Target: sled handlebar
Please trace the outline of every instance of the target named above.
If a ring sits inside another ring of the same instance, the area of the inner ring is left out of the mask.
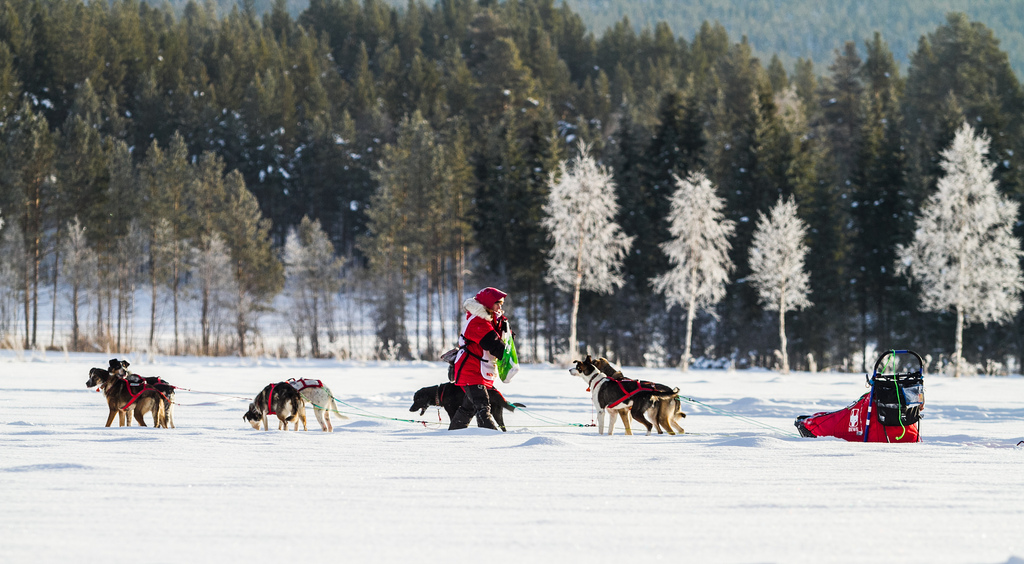
[[[915,373],[923,374],[924,366],[924,362],[921,356],[916,352],[909,350],[899,350],[891,349],[885,351],[879,356],[874,365],[872,378],[876,377],[880,375],[879,371],[884,360],[891,355],[912,355],[918,361],[918,369]]]

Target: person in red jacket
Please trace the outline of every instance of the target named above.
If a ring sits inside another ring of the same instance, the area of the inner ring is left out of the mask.
[[[493,387],[497,371],[494,360],[501,358],[505,350],[504,336],[509,329],[502,307],[507,294],[493,287],[481,289],[473,298],[464,301],[463,306],[467,313],[467,322],[459,341],[459,351],[454,364],[455,383],[465,391],[465,399],[451,420],[449,430],[466,428],[475,414],[479,427],[497,429],[490,412],[489,389]]]

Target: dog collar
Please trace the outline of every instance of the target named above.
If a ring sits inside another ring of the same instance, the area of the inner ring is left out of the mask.
[[[588,382],[588,386],[587,391],[591,391],[592,386],[593,388],[593,383],[595,378],[602,378],[603,376],[602,374],[598,373],[591,377]]]

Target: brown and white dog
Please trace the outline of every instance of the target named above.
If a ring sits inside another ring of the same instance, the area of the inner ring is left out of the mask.
[[[288,383],[298,390],[304,401],[309,403],[313,408],[315,416],[323,431],[332,433],[333,427],[329,414],[333,413],[340,419],[350,419],[338,411],[335,400],[329,388],[324,385],[320,380],[310,379],[289,379]]]
[[[608,434],[612,435],[616,415],[621,419],[627,435],[632,435],[629,416],[646,426],[648,436],[653,426],[645,417],[645,413],[658,402],[674,398],[678,393],[678,388],[673,389],[663,385],[650,382],[634,380],[623,377],[621,373],[604,358],[593,359],[589,354],[583,361],[574,361],[574,367],[569,370],[570,374],[579,377],[588,383],[588,391],[591,391],[593,404],[597,413],[599,434],[604,434],[604,419],[606,412],[609,416]],[[659,423],[671,434],[675,434],[668,420],[662,419]],[[661,415],[662,411],[659,407],[656,414]]]
[[[684,430],[681,424],[682,419],[687,416],[681,409],[681,403],[678,397],[674,397],[670,399],[664,399],[655,401],[645,414],[653,424],[658,434],[662,434],[662,422],[667,420],[668,424],[664,431],[671,435],[676,434],[684,434]]]
[[[276,415],[279,420],[279,430],[287,430],[288,424],[294,422],[297,431],[300,419],[304,430],[306,430],[305,403],[299,392],[287,382],[279,382],[275,384],[268,384],[254,399],[250,404],[247,412],[243,415],[243,419],[249,422],[255,430],[259,430],[262,425],[265,430],[269,430],[268,415]]]
[[[175,387],[159,377],[143,377],[137,374],[133,374],[128,371],[130,364],[127,360],[110,359],[108,369],[111,374],[127,379],[131,382],[140,381],[144,381],[146,385],[162,393],[167,400],[166,420],[167,426],[171,428],[175,428],[174,421],[174,403]],[[135,418],[141,423],[141,414]]]
[[[154,427],[168,428],[167,418],[170,402],[161,392],[153,388],[144,386],[140,391],[133,393],[129,386],[129,382],[125,378],[112,374],[107,370],[100,368],[91,368],[86,386],[90,388],[97,387],[103,391],[110,411],[105,426],[110,427],[116,414],[119,420],[119,426],[131,426],[131,419],[134,417],[140,426],[146,426],[142,415],[148,412],[153,414]]]

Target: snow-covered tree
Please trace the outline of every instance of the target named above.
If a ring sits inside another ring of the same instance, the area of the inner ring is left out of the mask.
[[[340,291],[342,263],[334,254],[334,247],[318,221],[313,221],[304,216],[298,230],[291,229],[286,238],[284,261],[286,280],[286,291],[292,302],[292,328],[298,342],[305,337],[309,338],[313,356],[321,356],[320,335],[321,329],[326,327],[329,341],[333,342],[336,337],[335,324],[336,294]]]
[[[11,331],[17,329],[20,306],[24,289],[25,269],[25,262],[22,258],[24,254],[24,241],[22,233],[16,219],[7,223],[6,229],[0,230],[0,336],[6,342]]]
[[[707,310],[715,315],[710,308],[725,296],[726,288],[733,265],[729,257],[731,246],[729,239],[735,229],[735,223],[725,218],[723,211],[726,202],[715,193],[715,188],[703,172],[693,172],[685,180],[673,175],[677,188],[671,200],[668,218],[670,223],[669,230],[673,238],[660,245],[674,268],[651,281],[655,290],[664,294],[670,306],[679,305],[686,310],[686,334],[681,369],[687,371],[690,359],[693,320],[697,310]]]
[[[1020,293],[1024,285],[1020,265],[1022,253],[1020,242],[1012,233],[1018,214],[1018,204],[999,194],[993,174],[996,165],[986,159],[991,140],[986,134],[976,135],[966,121],[957,131],[951,145],[941,153],[944,176],[938,180],[937,189],[923,204],[913,240],[909,245],[897,247],[897,274],[907,275],[921,286],[921,309],[936,312],[956,310],[954,377],[961,372],[963,322],[1000,323],[1010,320],[1021,308]]]
[[[138,219],[134,218],[128,222],[127,231],[124,236],[117,237],[114,246],[114,252],[106,257],[99,255],[101,280],[105,274],[111,288],[116,288],[117,298],[117,346],[121,346],[123,334],[126,338],[132,333],[136,292],[136,286],[144,281],[141,274],[147,261],[145,246],[148,237]],[[103,265],[104,258],[113,264]]]
[[[72,350],[78,350],[80,337],[79,312],[83,296],[83,290],[88,287],[97,274],[97,257],[95,252],[91,249],[85,236],[85,228],[76,216],[67,226],[67,233],[62,242],[63,273],[69,292],[68,298],[72,307],[72,338],[71,346]]]
[[[150,262],[152,299],[157,301],[157,288],[160,284],[170,291],[174,337],[173,354],[180,354],[180,310],[179,297],[181,284],[187,270],[185,262],[190,246],[187,240],[179,238],[175,233],[175,227],[171,221],[166,218],[159,218],[154,226],[150,246]],[[150,346],[153,346],[155,335],[156,304],[153,303],[151,309]]]
[[[577,320],[581,289],[606,294],[623,285],[624,281],[620,271],[622,262],[632,243],[632,237],[625,235],[615,220],[619,207],[615,199],[615,186],[611,172],[606,167],[599,165],[589,153],[589,145],[580,142],[578,158],[560,162],[558,171],[549,178],[550,195],[543,209],[545,214],[542,225],[548,232],[552,246],[546,261],[548,271],[546,279],[564,291],[572,291],[573,297],[570,320],[569,357],[577,353]]]
[[[203,355],[211,354],[211,341],[216,334],[218,343],[222,327],[227,325],[233,296],[237,294],[237,289],[231,266],[231,258],[223,237],[215,232],[209,236],[204,236],[200,246],[191,249],[190,263],[194,266],[195,288],[200,307],[201,346]],[[219,346],[214,346],[214,355],[218,352]]]
[[[802,309],[812,305],[807,296],[809,292],[809,275],[804,268],[805,257],[809,250],[804,240],[807,233],[807,226],[797,215],[797,206],[794,198],[780,198],[779,202],[771,209],[768,216],[760,212],[753,237],[749,261],[752,273],[747,279],[758,291],[760,302],[767,311],[779,311],[781,371],[787,374],[789,370],[785,324],[785,314],[789,311]]]

